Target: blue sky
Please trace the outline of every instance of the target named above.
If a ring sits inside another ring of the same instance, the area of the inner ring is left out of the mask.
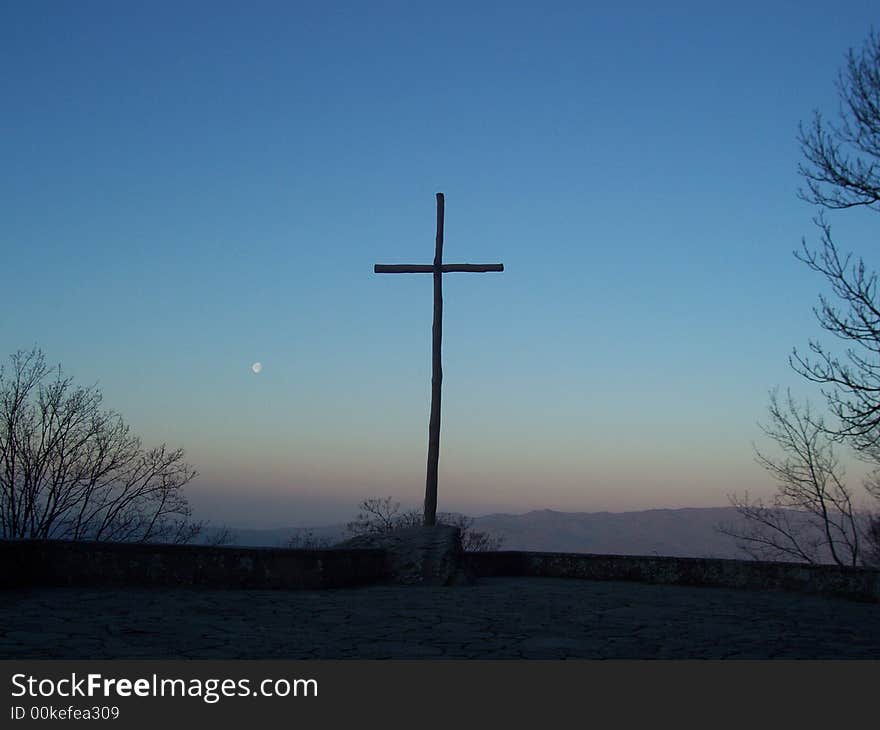
[[[814,239],[813,208],[797,199],[797,124],[818,108],[835,113],[835,78],[849,46],[859,47],[878,17],[875,3],[621,3],[217,3],[5,2],[0,9],[0,161],[0,238],[6,306],[0,325],[4,354],[36,344],[82,383],[99,383],[108,406],[120,411],[147,442],[180,445],[201,474],[190,490],[200,516],[241,525],[309,524],[350,517],[364,497],[391,494],[412,507],[422,501],[430,387],[431,281],[426,275],[376,276],[373,263],[431,262],[436,192],[446,193],[446,261],[505,263],[504,274],[445,276],[444,402],[439,509],[479,513],[547,508],[584,511],[723,505],[730,491],[769,492],[773,486],[752,459],[769,388],[792,385],[799,396],[813,394],[786,365],[788,352],[820,334],[810,311],[823,284],[791,255],[803,235]],[[843,246],[867,252],[876,223],[858,211],[830,218]]]

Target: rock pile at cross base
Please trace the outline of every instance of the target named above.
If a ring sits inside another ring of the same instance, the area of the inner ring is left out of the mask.
[[[443,585],[453,585],[468,582],[470,578],[464,566],[460,528],[439,524],[432,526],[421,526],[360,535],[340,543],[334,547],[348,549],[381,549],[386,551],[386,567],[389,579],[393,582],[402,584]]]

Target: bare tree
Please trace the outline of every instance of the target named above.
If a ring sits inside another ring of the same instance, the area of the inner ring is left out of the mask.
[[[876,510],[865,516],[866,525],[864,533],[863,562],[874,567],[880,567],[880,513]],[[880,503],[880,468],[873,471],[865,481],[865,489],[877,503]],[[880,459],[874,458],[876,464]]]
[[[809,354],[802,354],[795,350],[790,359],[793,369],[809,380],[821,385],[831,411],[840,423],[831,431],[835,437],[849,440],[856,449],[862,450],[880,442],[880,303],[877,296],[877,273],[866,266],[863,260],[840,252],[821,211],[815,221],[820,230],[821,240],[818,250],[812,250],[803,240],[801,251],[794,254],[828,281],[834,298],[822,297],[814,312],[821,327],[845,343],[843,356],[817,341],[809,342]],[[809,127],[800,126],[799,140],[805,160],[798,168],[807,185],[798,192],[804,200],[832,210],[861,207],[880,212],[880,37],[871,32],[860,52],[849,50],[845,69],[840,73],[837,84],[840,100],[839,120],[835,123],[826,122],[817,110]]]
[[[872,515],[869,519],[866,535],[865,564],[876,567],[880,565],[880,516]]]
[[[356,519],[346,525],[346,531],[352,535],[382,532],[411,527],[423,526],[423,514],[417,510],[409,510],[401,512],[401,505],[390,496],[382,498],[370,498],[361,502]],[[461,531],[462,546],[464,550],[470,552],[499,550],[503,542],[503,537],[473,529],[473,519],[463,515],[443,512],[437,514],[437,524],[444,524],[458,527]]]
[[[791,560],[813,563],[828,562],[853,566],[865,561],[861,545],[865,527],[864,520],[855,510],[852,490],[844,482],[844,472],[822,422],[811,410],[809,404],[799,408],[789,392],[781,404],[776,391],[770,395],[769,422],[761,428],[779,449],[779,455],[771,456],[756,449],[757,462],[777,480],[777,490],[771,503],[732,495],[730,501],[744,519],[744,527],[722,526],[721,531],[735,537],[741,549],[758,559]]]
[[[844,344],[840,349],[812,340],[805,354],[794,349],[789,361],[796,372],[819,386],[835,422],[822,428],[831,439],[848,444],[864,462],[880,467],[880,301],[877,288],[878,276],[861,258],[842,252],[832,236],[831,227],[822,209],[814,220],[820,232],[819,248],[811,249],[804,240],[795,255],[830,285],[830,296],[821,296],[814,313],[821,327]],[[847,51],[846,63],[837,80],[839,109],[836,121],[828,123],[817,110],[810,124],[799,126],[799,140],[804,161],[798,168],[806,186],[798,191],[801,198],[831,212],[858,207],[880,213],[880,37],[872,30],[860,49]],[[866,515],[869,527],[863,536],[863,555],[880,563],[880,512]],[[870,488],[871,476],[867,485],[869,494],[880,501],[880,491]]]
[[[161,446],[146,450],[117,413],[101,409],[102,395],[96,387],[87,388],[75,385],[70,377],[64,377],[60,366],[54,369],[47,366],[40,349],[12,354],[10,370],[0,367],[0,536],[15,539],[57,539],[183,543],[192,540],[204,525],[195,521],[182,488],[197,475],[193,468],[184,461],[184,452]]]

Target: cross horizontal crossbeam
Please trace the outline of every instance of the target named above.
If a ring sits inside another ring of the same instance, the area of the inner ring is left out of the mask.
[[[374,264],[374,273],[434,273],[435,269],[434,265],[398,264]],[[464,272],[504,272],[503,264],[499,263],[497,264],[441,264],[440,269],[441,273]]]

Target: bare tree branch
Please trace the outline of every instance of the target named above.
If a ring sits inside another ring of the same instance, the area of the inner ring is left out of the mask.
[[[806,163],[799,165],[799,171],[805,180],[806,188],[799,191],[799,195],[806,201],[831,209],[843,209],[862,206],[877,210],[880,202],[880,38],[872,30],[859,54],[850,48],[845,69],[840,73],[837,84],[840,100],[839,121],[835,124],[826,122],[817,110],[810,125],[799,127],[799,140]]]

